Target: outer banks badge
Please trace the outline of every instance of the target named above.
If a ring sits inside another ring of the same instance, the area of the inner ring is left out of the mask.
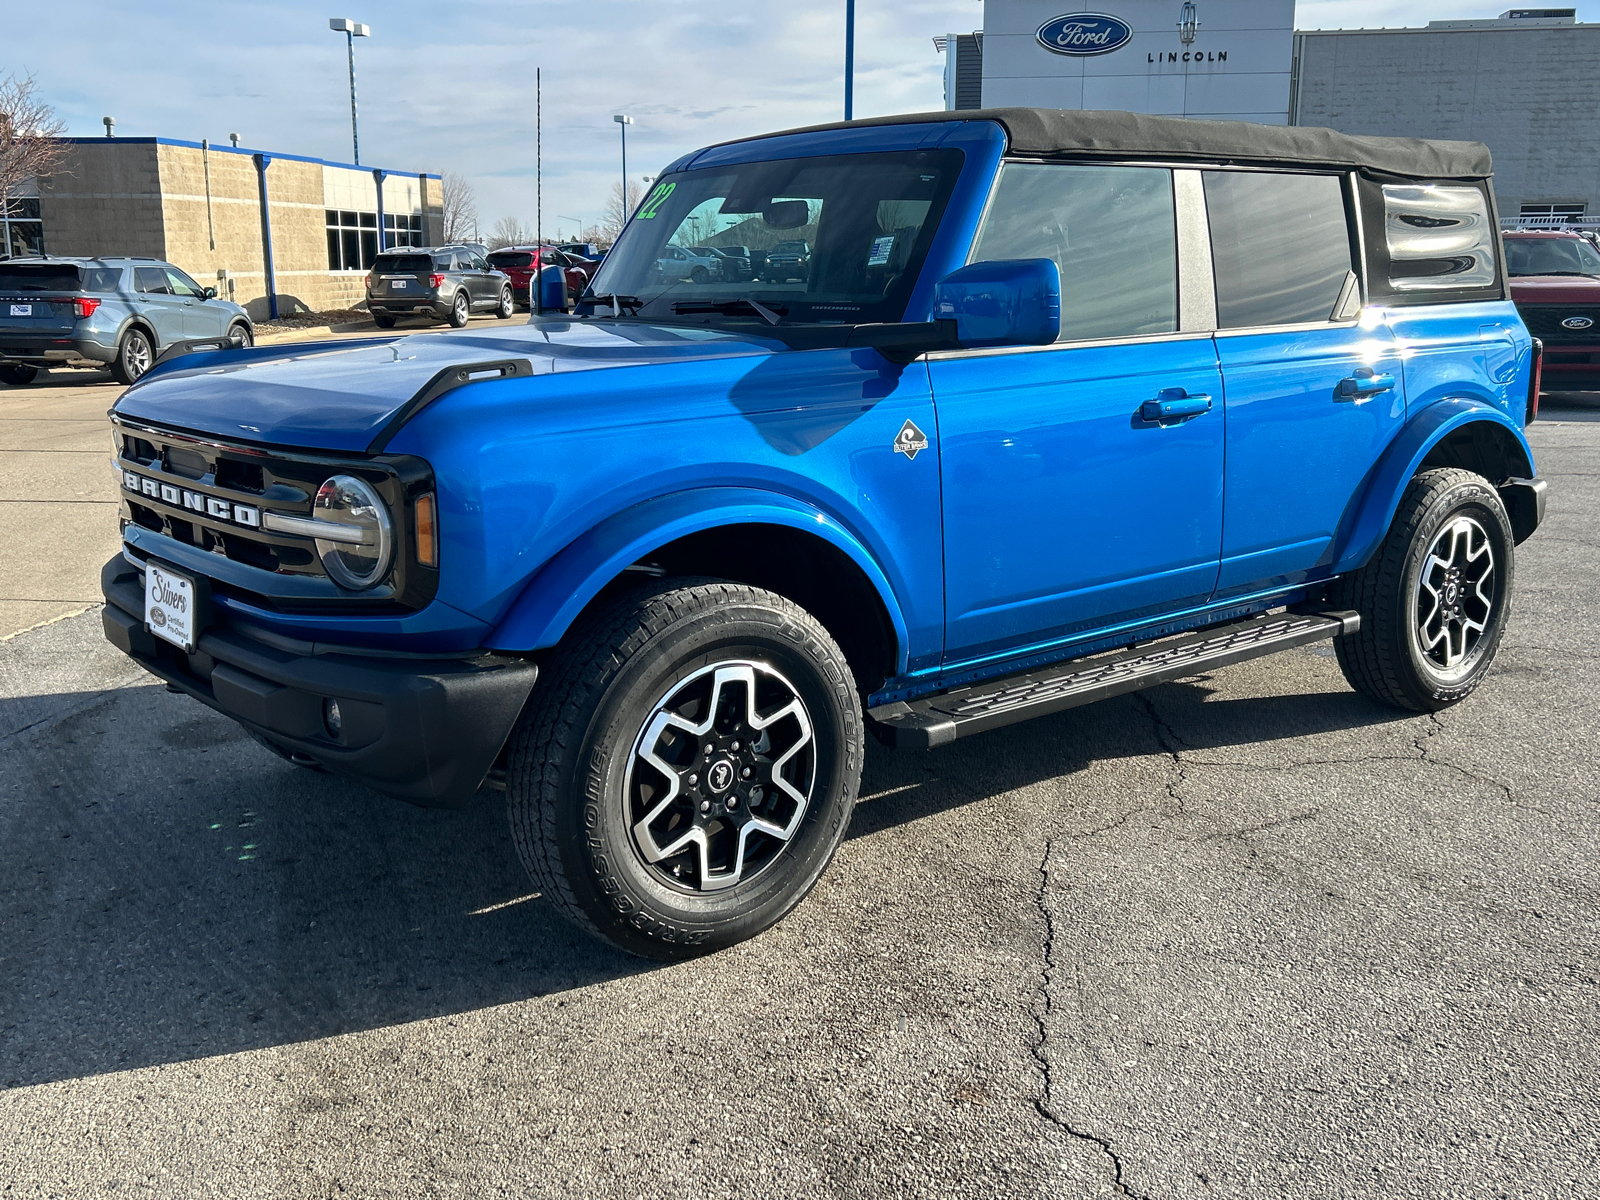
[[[929,445],[926,435],[909,418],[903,425],[894,439],[893,448],[894,452],[906,455],[907,459],[914,460],[918,453],[926,449]]]

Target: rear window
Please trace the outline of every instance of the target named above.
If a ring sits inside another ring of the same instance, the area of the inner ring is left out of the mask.
[[[414,254],[406,255],[378,256],[372,269],[377,272],[404,273],[426,273],[432,271],[432,259],[427,255]]]
[[[1203,177],[1214,264],[1218,323],[1221,329],[1331,321],[1355,276],[1341,180],[1336,176],[1244,171],[1205,171]]]
[[[77,291],[80,286],[79,270],[74,264],[0,264],[0,293]]]
[[[1385,233],[1390,260],[1389,285],[1396,291],[1440,290],[1489,286],[1495,282],[1494,245],[1497,233],[1490,222],[1486,197],[1475,187],[1436,185],[1384,185]]]
[[[529,252],[498,252],[490,255],[488,260],[491,265],[499,269],[511,268],[516,269],[527,269],[533,265],[533,255]]]

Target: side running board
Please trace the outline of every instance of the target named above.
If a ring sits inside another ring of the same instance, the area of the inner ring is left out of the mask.
[[[1358,631],[1361,620],[1356,612],[1309,614],[1280,612],[1083,659],[1074,660],[905,702],[895,702],[870,709],[868,715],[877,723],[879,736],[895,747],[926,749],[941,746],[962,737],[1210,671],[1218,667]]]

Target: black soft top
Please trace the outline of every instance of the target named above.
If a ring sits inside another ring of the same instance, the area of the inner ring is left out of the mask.
[[[875,126],[973,120],[995,121],[1005,129],[1011,153],[1030,156],[1085,155],[1347,167],[1418,179],[1487,179],[1493,174],[1489,148],[1480,142],[1350,135],[1326,128],[1266,125],[1237,121],[1185,119],[1112,111],[1004,107],[894,115],[805,127],[783,133],[805,133]]]

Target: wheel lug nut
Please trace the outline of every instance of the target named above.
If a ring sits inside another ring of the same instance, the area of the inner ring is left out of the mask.
[[[700,806],[700,811],[703,813],[709,813],[711,806],[711,802],[708,800],[702,800]]]
[[[731,811],[736,808],[738,804],[738,800],[737,796],[730,796],[726,802],[727,809]]]
[[[740,749],[740,743],[736,740],[731,743],[730,748],[731,752],[738,752]]]
[[[747,779],[752,776],[752,768],[746,767],[741,770],[741,777]]]
[[[694,773],[688,774],[687,780],[688,784],[692,786],[696,785],[698,781],[698,776]]]

